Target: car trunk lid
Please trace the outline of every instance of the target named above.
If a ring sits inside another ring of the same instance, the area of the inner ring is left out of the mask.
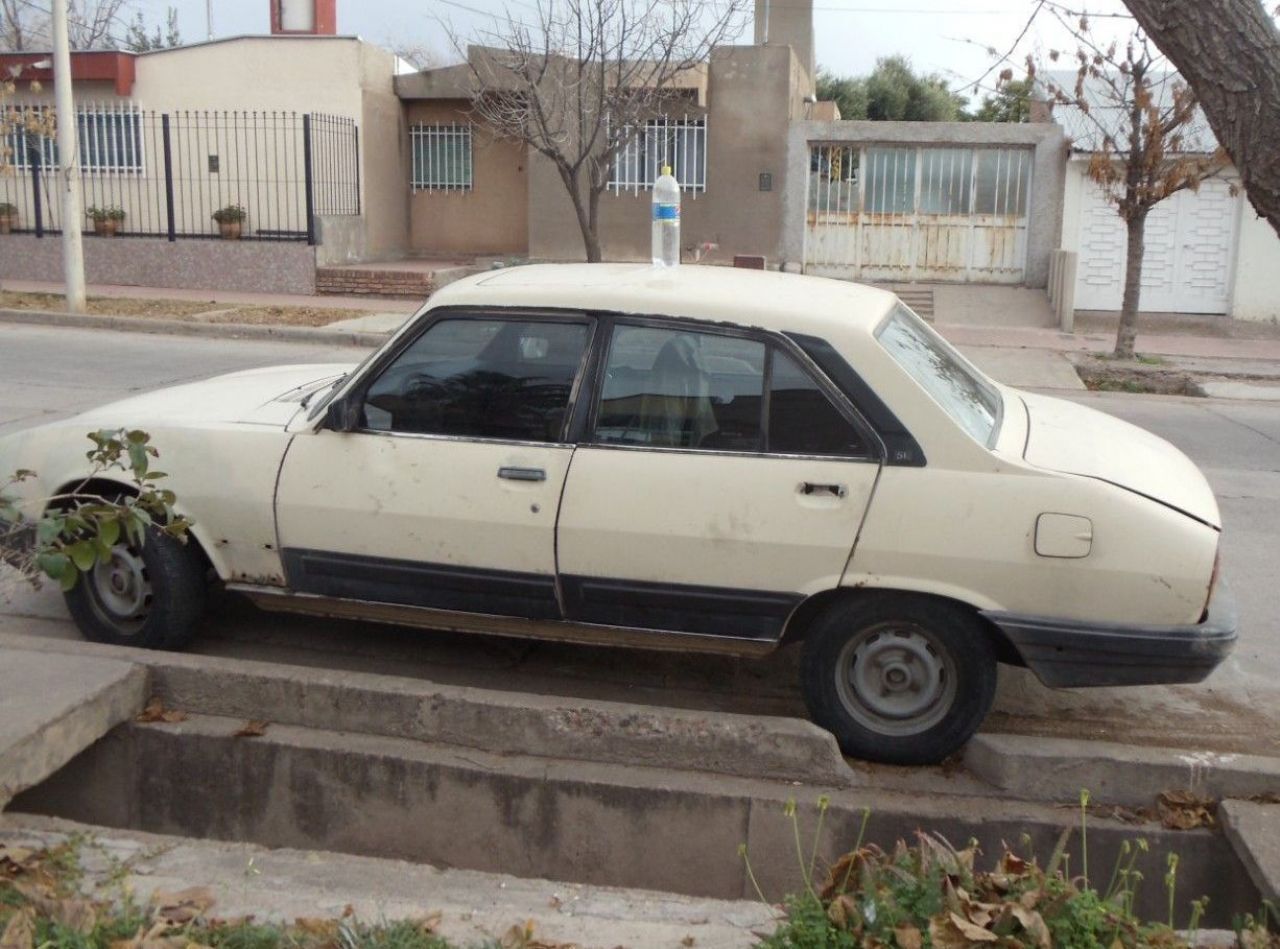
[[[1037,467],[1099,479],[1152,499],[1219,529],[1222,521],[1215,496],[1199,468],[1177,448],[1152,433],[1104,413],[1060,399],[1021,392],[1029,420],[1024,460]]]

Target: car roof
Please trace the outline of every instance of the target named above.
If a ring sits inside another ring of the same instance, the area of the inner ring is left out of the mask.
[[[717,266],[687,265],[664,269],[642,264],[548,264],[511,267],[487,272],[449,284],[431,298],[431,309],[440,306],[511,306],[592,310],[700,319],[785,331],[825,335],[829,329],[873,331],[897,300],[894,294],[884,290],[834,279]]]

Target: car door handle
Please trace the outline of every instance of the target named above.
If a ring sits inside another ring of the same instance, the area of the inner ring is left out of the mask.
[[[541,482],[546,480],[546,471],[541,468],[517,467],[500,467],[498,471],[498,477],[507,480],[534,482]]]
[[[800,494],[807,496],[833,496],[841,499],[847,495],[847,487],[842,484],[828,484],[808,482],[802,482],[798,489]]]

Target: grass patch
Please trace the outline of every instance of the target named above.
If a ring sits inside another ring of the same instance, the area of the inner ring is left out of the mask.
[[[1157,357],[1140,357],[1135,361],[1122,361],[1105,357],[1082,359],[1074,365],[1078,375],[1087,388],[1094,391],[1106,391],[1203,397],[1205,393],[1194,376],[1184,371],[1159,368],[1165,363]]]

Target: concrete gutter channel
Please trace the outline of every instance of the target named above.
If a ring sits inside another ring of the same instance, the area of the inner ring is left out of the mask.
[[[1111,804],[1150,805],[1155,791],[1185,787],[1242,798],[1280,789],[1280,761],[1149,751],[1058,740],[988,734],[971,743],[962,769],[899,769],[849,765],[826,733],[800,720],[655,708],[440,685],[426,681],[108,647],[0,633],[0,668],[40,665],[60,670],[88,660],[133,670],[146,678],[130,686],[131,710],[113,729],[80,734],[67,764],[15,798],[9,811],[53,816],[94,825],[288,848],[324,850],[595,885],[641,887],[716,899],[755,897],[737,849],[746,843],[755,874],[770,899],[801,885],[791,823],[782,813],[787,798],[797,799],[803,839],[811,839],[820,794],[830,798],[820,854],[829,860],[856,838],[865,807],[871,810],[868,838],[885,846],[925,828],[960,844],[974,837],[993,860],[1003,841],[1047,856],[1063,827],[1079,824],[1074,802],[1082,785]],[[1147,878],[1159,878],[1165,851],[1180,853],[1179,892],[1211,896],[1209,925],[1227,924],[1235,913],[1257,911],[1261,891],[1274,896],[1274,859],[1280,808],[1223,806],[1233,832],[1173,831],[1090,817],[1089,852],[1094,871],[1111,868],[1123,841],[1146,837],[1154,854]],[[131,719],[145,694],[187,714],[182,722],[142,724]],[[1151,885],[1139,897],[1153,917],[1164,912],[1162,888]],[[236,737],[247,719],[271,722],[261,737]],[[0,782],[9,781],[5,748],[0,745]]]

